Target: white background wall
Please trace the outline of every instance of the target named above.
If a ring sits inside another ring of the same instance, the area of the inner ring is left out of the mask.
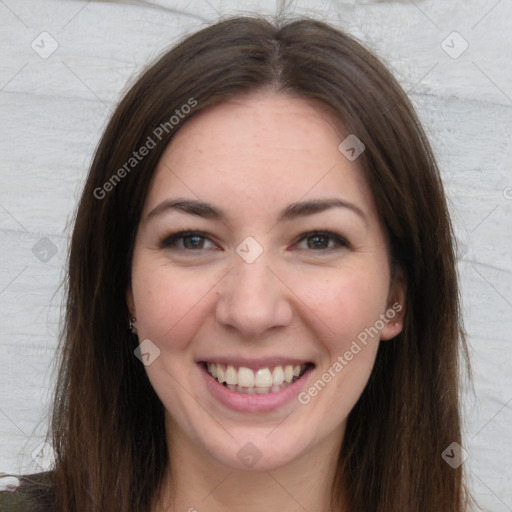
[[[74,0],[1,0],[0,5],[0,122],[2,126],[0,172],[0,319],[0,471],[18,473],[42,471],[31,455],[41,442],[54,377],[52,363],[56,345],[62,297],[59,285],[62,279],[69,234],[67,223],[75,206],[94,150],[108,116],[130,78],[178,37],[224,15],[253,12],[276,13],[276,1],[156,0],[149,2],[89,2]],[[512,93],[512,4],[511,0],[473,1],[320,1],[288,2],[288,12],[311,14],[351,32],[377,52],[393,71],[415,104],[431,138],[441,166],[460,245],[459,263],[465,315],[474,372],[474,391],[466,395],[466,463],[476,497],[484,509],[495,512],[512,511],[512,253],[511,231],[512,197],[511,149]],[[467,50],[455,57],[468,44]]]

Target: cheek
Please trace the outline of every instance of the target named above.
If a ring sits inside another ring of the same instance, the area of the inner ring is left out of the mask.
[[[317,377],[304,392],[301,403],[313,403],[321,415],[328,417],[333,424],[346,418],[363,392],[373,369],[380,339],[380,333],[375,327],[376,323],[385,309],[388,289],[386,276],[373,271],[367,267],[358,269],[354,266],[348,271],[337,272],[337,276],[330,279],[318,280],[316,287],[304,286],[304,293],[308,289],[306,306],[314,313],[315,323],[316,338],[322,346],[324,355],[320,362],[320,367]]]
[[[216,281],[215,277],[207,273],[193,274],[174,269],[170,266],[163,265],[149,270],[134,268],[132,288],[136,298],[137,322],[140,339],[148,338],[155,342],[163,350],[179,350],[185,347],[200,325],[200,318],[208,301],[208,296],[215,293],[214,285]]]
[[[354,267],[334,270],[329,278],[317,279],[314,283],[303,279],[302,294],[305,298],[304,302],[325,326],[326,331],[330,333],[329,339],[334,339],[336,345],[355,338],[366,329],[374,325],[380,314],[384,312],[388,290],[388,285],[386,276],[367,267]]]

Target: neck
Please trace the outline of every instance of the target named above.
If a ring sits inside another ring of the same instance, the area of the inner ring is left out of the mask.
[[[162,501],[159,506],[154,508],[155,512],[171,511],[206,512],[227,512],[243,510],[247,512],[259,512],[263,510],[279,510],[285,512],[304,510],[311,512],[330,512],[331,487],[335,474],[338,453],[343,435],[343,430],[334,431],[332,435],[283,467],[269,470],[237,470],[220,463],[195,443],[173,422],[166,421],[169,452],[169,466],[164,482]]]

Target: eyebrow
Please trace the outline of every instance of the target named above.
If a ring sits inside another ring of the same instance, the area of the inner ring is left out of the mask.
[[[279,213],[278,222],[285,221],[290,221],[300,217],[316,214],[336,207],[348,209],[357,214],[367,224],[368,220],[366,215],[363,210],[356,205],[345,200],[334,198],[326,198],[292,203]],[[148,213],[146,217],[146,221],[161,214],[170,210],[174,210],[197,216],[214,220],[225,220],[227,216],[225,212],[218,208],[208,203],[198,200],[183,198],[165,200]]]

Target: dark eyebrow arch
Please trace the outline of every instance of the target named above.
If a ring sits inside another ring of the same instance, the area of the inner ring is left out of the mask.
[[[164,201],[157,206],[150,212],[147,214],[146,221],[169,210],[175,210],[194,215],[215,220],[223,220],[226,216],[223,211],[203,201],[183,198],[179,198],[173,200],[169,199]]]
[[[354,204],[337,198],[330,198],[326,199],[318,199],[293,203],[287,206],[278,216],[278,222],[285,221],[290,221],[297,218],[322,212],[335,207],[347,208],[357,214],[367,224],[368,220],[364,211]],[[208,203],[198,200],[183,198],[165,200],[147,214],[146,221],[169,210],[176,210],[193,215],[215,220],[225,220],[227,216],[222,210]]]
[[[329,198],[327,199],[318,199],[300,202],[292,203],[281,212],[278,218],[278,221],[288,221],[297,218],[322,212],[335,207],[346,208],[352,211],[362,218],[366,225],[368,222],[367,217],[363,210],[354,204],[344,200],[336,198]]]

